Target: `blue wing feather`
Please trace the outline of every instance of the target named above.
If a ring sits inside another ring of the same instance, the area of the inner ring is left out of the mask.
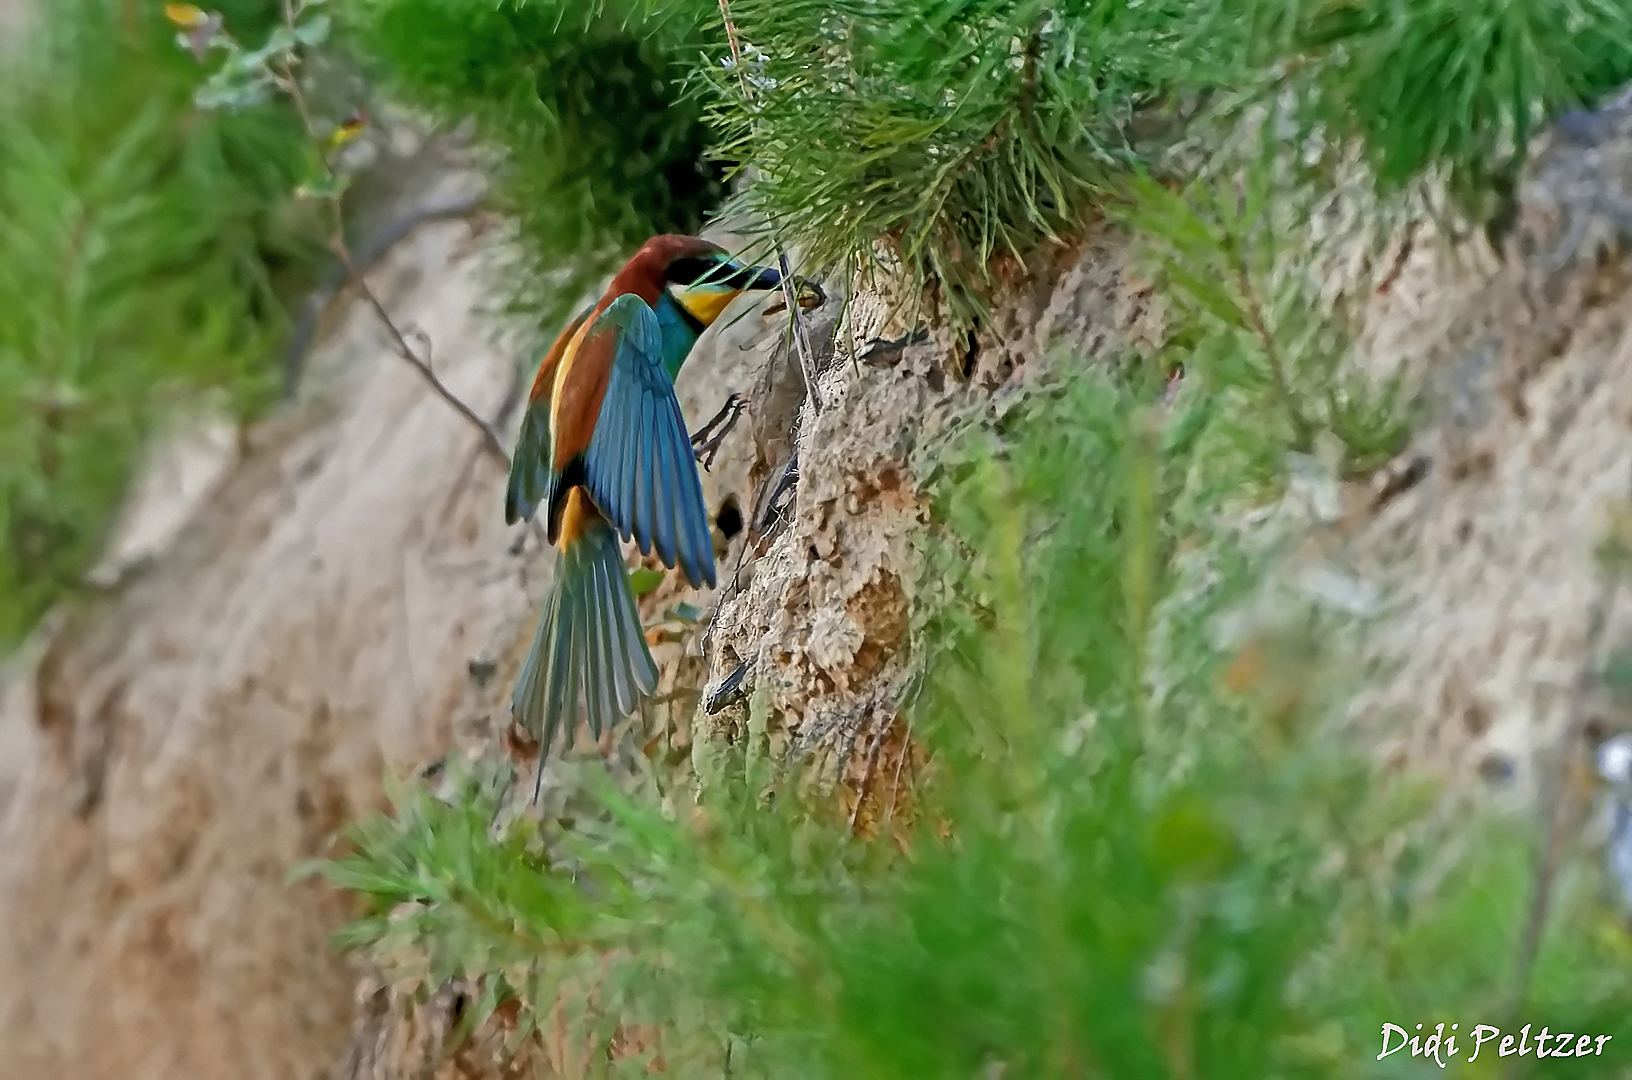
[[[640,551],[650,553],[653,541],[653,492],[655,481],[649,436],[638,424],[643,413],[632,404],[630,414],[638,418],[625,435],[630,459],[627,474],[633,488],[633,497],[626,521],[633,525],[632,532]],[[625,539],[630,537],[631,529],[627,525],[621,530]]]
[[[694,477],[696,471],[695,458],[690,454],[689,441],[683,458],[672,452],[666,454],[665,467],[666,473],[665,484],[676,491],[686,490],[688,478],[685,474],[687,464]],[[672,539],[679,564],[688,578],[693,578],[696,572],[690,554],[691,514],[680,514],[676,523],[676,534]]]
[[[681,447],[667,447],[665,485],[679,496],[678,502],[682,511],[677,520],[676,550],[679,561],[687,578],[695,584],[714,584],[714,569],[710,527],[703,499],[700,479],[688,436]],[[677,402],[672,397],[659,405],[671,411],[674,424],[684,431],[684,421]]]
[[[647,428],[655,437],[652,446],[656,468],[655,473],[654,493],[663,492],[672,499],[679,495],[673,476],[672,448],[669,440],[660,436],[660,415],[656,415],[662,403],[649,400],[649,419]],[[675,515],[663,513],[654,505],[654,546],[663,564],[671,567],[676,564]]]
[[[621,521],[629,520],[633,485],[630,468],[631,440],[626,438],[609,442],[606,457],[607,474],[609,478],[609,495],[612,505],[609,514],[612,520]],[[631,411],[626,400],[621,399],[614,403],[615,422],[621,430],[631,430]]]
[[[617,331],[614,358],[600,412],[586,455],[585,485],[622,539],[634,538],[643,554],[656,550],[667,567],[679,565],[695,587],[716,582],[707,512],[685,422],[662,358],[661,333],[656,314],[637,295],[618,296],[599,317],[591,333],[610,327]]]

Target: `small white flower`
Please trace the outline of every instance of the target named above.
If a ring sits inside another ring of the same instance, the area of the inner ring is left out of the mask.
[[[1619,735],[1605,741],[1599,748],[1597,754],[1597,764],[1600,775],[1611,784],[1620,785],[1632,783],[1632,735]]]

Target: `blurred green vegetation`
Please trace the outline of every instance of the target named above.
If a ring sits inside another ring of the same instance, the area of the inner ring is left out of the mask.
[[[342,5],[359,48],[378,59],[398,91],[446,112],[472,115],[508,153],[506,199],[528,235],[542,275],[523,283],[521,301],[551,324],[628,250],[654,231],[693,231],[722,195],[722,168],[755,170],[735,204],[819,268],[886,266],[932,288],[942,313],[962,324],[978,319],[992,285],[994,256],[1026,260],[1043,240],[1072,232],[1132,167],[1158,162],[1171,139],[1226,128],[1247,109],[1269,105],[1277,115],[1276,140],[1310,158],[1335,160],[1357,141],[1381,191],[1396,191],[1431,176],[1446,180],[1462,211],[1482,221],[1503,211],[1527,137],[1564,108],[1587,104],[1632,77],[1632,11],[1614,0],[1514,0],[1501,4],[1406,0],[1095,0],[737,0],[729,5],[739,57],[734,55],[717,0],[354,0]]]
[[[719,43],[714,0],[355,0],[337,7],[362,53],[373,58],[392,93],[455,117],[473,117],[482,135],[505,150],[499,189],[504,210],[519,223],[533,271],[510,283],[517,307],[548,325],[562,320],[648,237],[659,232],[696,233],[724,195],[724,168],[708,157],[710,134],[702,120],[703,105],[682,86],[705,46]]]
[[[1632,78],[1632,7],[1614,0],[1517,0],[1499,3],[1439,0],[1222,0],[1212,24],[1247,30],[1249,54],[1258,65],[1275,64],[1273,87],[1293,92],[1306,131],[1319,128],[1336,137],[1358,137],[1381,187],[1396,190],[1432,170],[1442,174],[1465,210],[1493,214],[1490,195],[1511,190],[1529,138],[1566,107],[1591,105]]]
[[[1341,230],[1314,242],[1298,226],[1314,219],[1325,191],[1319,185],[1278,183],[1270,170],[1248,167],[1231,186],[1201,180],[1176,189],[1144,177],[1131,178],[1109,213],[1135,235],[1148,267],[1173,311],[1173,333],[1163,349],[1167,364],[1183,366],[1193,378],[1230,403],[1214,402],[1222,422],[1212,431],[1209,455],[1235,461],[1255,491],[1272,492],[1282,484],[1288,452],[1326,457],[1328,466],[1348,479],[1366,477],[1403,451],[1424,404],[1398,376],[1381,382],[1348,367],[1353,327],[1323,300],[1313,262],[1320,252],[1355,240]]]
[[[453,777],[441,798],[421,786],[400,791],[394,813],[356,826],[353,853],[321,869],[369,905],[344,938],[401,978],[472,978],[482,991],[466,1022],[519,998],[521,1029],[556,1033],[550,1007],[564,1002],[565,1044],[585,1048],[569,1075],[641,1075],[660,1051],[665,1075],[834,1078],[1402,1076],[1437,1068],[1401,1054],[1377,1063],[1381,1023],[1460,1023],[1465,1056],[1473,1023],[1506,1024],[1531,888],[1531,861],[1510,820],[1425,816],[1435,789],[1409,778],[1381,779],[1324,707],[1342,695],[1316,645],[1305,669],[1279,671],[1293,698],[1236,675],[1226,691],[1214,625],[1253,589],[1259,567],[1225,508],[1248,477],[1241,461],[1208,453],[1221,410],[1193,389],[1164,405],[1162,379],[1133,361],[1056,378],[1000,423],[973,428],[944,451],[932,492],[938,526],[921,584],[927,662],[920,695],[904,719],[929,756],[904,771],[914,822],[883,820],[880,841],[853,840],[830,804],[777,775],[752,717],[727,773],[695,805],[658,770],[616,782],[595,762],[579,766],[593,803],[547,825],[502,815],[505,765]],[[1519,1023],[1632,1038],[1632,945],[1592,868],[1570,862]],[[1532,1075],[1620,1076],[1624,1058],[1519,1063]],[[1341,630],[1340,618],[1309,608],[1281,629],[1313,643]],[[634,1030],[648,1051],[608,1063]]]
[[[201,116],[191,104],[199,66],[179,48],[158,4],[129,5],[108,0],[64,0],[36,6],[25,42],[11,45],[0,75],[0,649],[22,636],[50,602],[75,590],[99,550],[145,438],[168,416],[217,391],[242,408],[266,399],[276,374],[266,354],[286,321],[274,280],[310,259],[309,245],[278,227],[275,211],[305,161],[298,126],[286,115],[265,109],[227,117]],[[222,6],[249,25],[270,18],[276,4],[241,2]]]

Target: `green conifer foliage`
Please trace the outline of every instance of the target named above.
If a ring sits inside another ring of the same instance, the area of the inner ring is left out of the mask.
[[[1127,131],[1136,111],[1173,90],[1178,74],[1211,65],[1208,44],[1185,34],[1195,5],[1182,0],[1045,3],[1040,0],[974,0],[963,4],[922,0],[736,0],[731,7],[744,70],[729,58],[709,73],[721,103],[714,115],[732,155],[754,166],[761,176],[743,199],[815,265],[868,263],[879,241],[915,280],[942,284],[948,313],[964,322],[981,309],[994,255],[1029,258],[1042,240],[1070,232],[1109,178],[1135,159]]]
[[[547,325],[559,320],[647,237],[659,232],[696,233],[723,195],[723,168],[709,157],[710,134],[702,121],[702,105],[681,85],[710,31],[716,6],[703,0],[627,0],[600,3],[566,0],[358,0],[342,9],[355,39],[394,91],[453,116],[475,116],[483,136],[506,150],[502,202],[518,221],[541,276],[519,284],[521,305]]]
[[[299,130],[290,117],[264,110],[220,119],[197,114],[190,98],[200,76],[196,62],[178,47],[158,5],[127,5],[109,0],[66,0],[38,6],[31,33],[0,73],[0,646],[19,637],[50,602],[74,589],[96,555],[145,437],[160,418],[214,387],[247,404],[272,385],[265,351],[285,320],[268,265],[298,255],[298,245],[277,249],[271,209],[294,185],[301,160]],[[247,18],[267,5],[238,4]]]

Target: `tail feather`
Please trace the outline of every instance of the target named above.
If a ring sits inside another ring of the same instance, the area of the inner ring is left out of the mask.
[[[581,704],[595,736],[632,711],[655,690],[658,672],[645,640],[617,537],[608,523],[597,515],[561,549],[554,583],[511,700],[513,716],[539,742],[542,756],[548,754],[560,733],[564,750],[572,747]]]
[[[613,669],[617,659],[608,646],[603,629],[606,621],[604,607],[590,604],[586,609],[584,654],[587,660],[585,691],[585,702],[591,731],[597,736],[614,722],[611,682],[614,678]],[[597,594],[607,589],[602,580],[602,566],[598,564],[590,568],[592,579],[590,586]]]
[[[592,728],[608,725],[634,709],[637,699],[625,665],[619,663],[621,643],[614,632],[616,613],[601,607],[596,609],[594,641],[600,658],[601,677],[596,684],[599,691],[598,706],[603,719],[598,725],[592,717]],[[610,576],[620,568],[610,567],[603,563],[594,567],[597,591],[610,591],[614,586],[623,587]]]
[[[626,607],[613,609],[608,612],[604,625],[609,656],[632,655],[646,662],[646,667],[614,663],[612,667],[613,678],[610,685],[614,695],[614,705],[618,715],[627,715],[635,709],[642,695],[651,691],[645,687],[655,687],[657,673],[645,644],[645,637],[635,607],[631,604]],[[616,573],[623,583],[620,587],[627,588],[627,577],[621,574],[621,568],[603,564],[597,571],[606,579],[604,587],[610,589],[614,583],[612,576]]]

